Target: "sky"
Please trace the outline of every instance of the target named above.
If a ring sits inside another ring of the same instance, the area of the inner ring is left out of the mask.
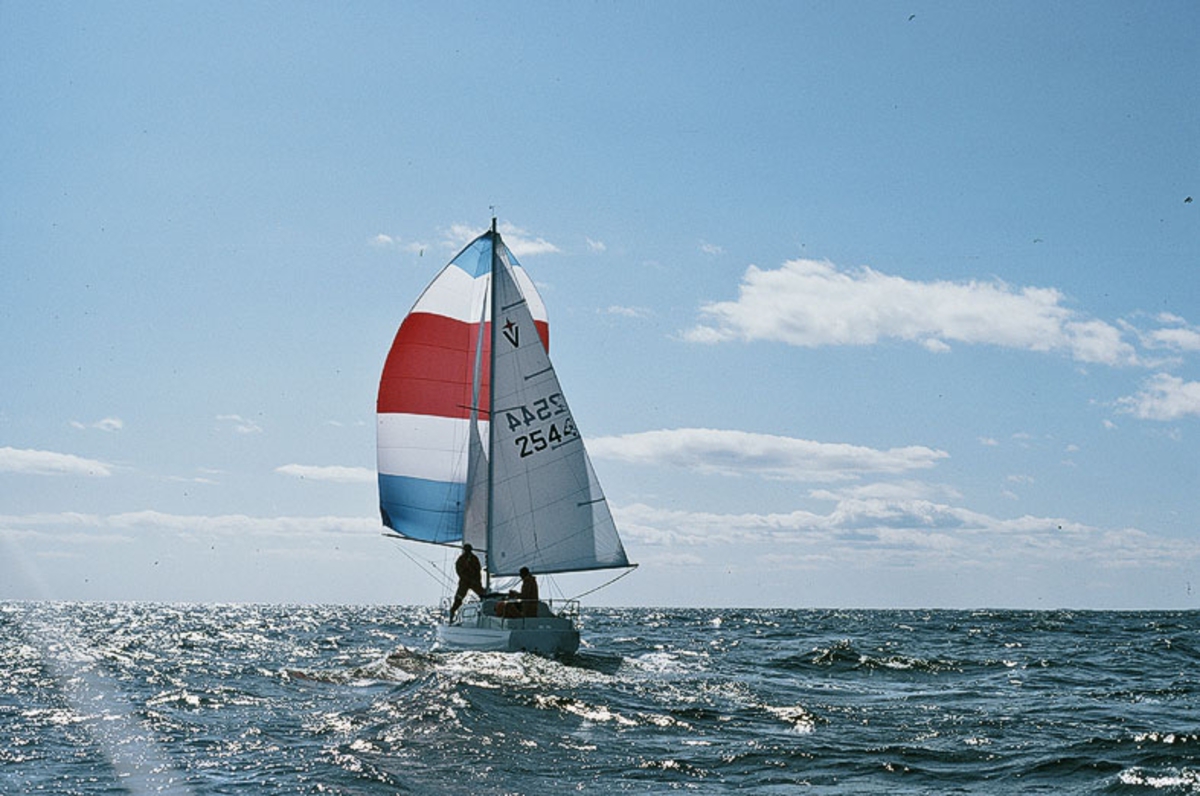
[[[458,3],[0,2],[0,599],[437,604],[455,551],[384,539],[376,507],[374,403],[380,370],[396,328],[425,285],[491,218],[537,284],[550,316],[552,358],[637,571],[586,599],[590,605],[935,608],[1200,609],[1200,6],[1193,2],[1009,3],[866,2]],[[570,597],[585,587],[563,575],[553,588]]]

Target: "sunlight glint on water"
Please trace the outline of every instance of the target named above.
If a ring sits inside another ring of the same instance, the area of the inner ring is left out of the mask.
[[[965,792],[1200,793],[1200,613],[596,610],[585,613],[585,651],[564,662],[517,654],[431,652],[433,612],[425,608],[0,603],[0,732],[13,741],[0,749],[0,793],[448,793],[656,792],[891,793]]]

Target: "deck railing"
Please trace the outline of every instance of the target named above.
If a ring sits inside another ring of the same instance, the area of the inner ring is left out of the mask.
[[[578,599],[561,599],[539,600],[539,613],[537,617],[503,617],[495,615],[495,606],[506,598],[489,596],[483,600],[470,599],[461,608],[456,618],[459,622],[473,621],[482,613],[487,616],[503,618],[510,627],[520,627],[524,620],[555,617],[567,619],[577,623],[580,615],[580,604]],[[441,600],[441,611],[444,616],[448,616],[451,600],[447,597]],[[549,610],[549,614],[544,613],[540,608],[544,607]]]

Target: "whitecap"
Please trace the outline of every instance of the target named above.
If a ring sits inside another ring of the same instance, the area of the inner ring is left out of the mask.
[[[1124,785],[1139,787],[1148,787],[1156,789],[1173,789],[1184,788],[1194,791],[1200,788],[1200,771],[1189,769],[1183,769],[1157,774],[1150,773],[1139,767],[1135,767],[1121,772],[1117,775],[1118,781]]]
[[[777,707],[763,704],[763,710],[792,725],[793,731],[803,734],[810,734],[816,731],[816,717],[805,708],[798,705]]]

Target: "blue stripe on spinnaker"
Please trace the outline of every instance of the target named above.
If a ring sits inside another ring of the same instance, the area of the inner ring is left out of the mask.
[[[491,272],[492,242],[489,236],[481,236],[471,243],[450,262],[473,277],[480,277]]]
[[[381,511],[385,525],[402,535],[416,540],[439,543],[453,543],[461,541],[465,485],[461,483],[434,481],[402,476],[382,474],[378,475]]]

